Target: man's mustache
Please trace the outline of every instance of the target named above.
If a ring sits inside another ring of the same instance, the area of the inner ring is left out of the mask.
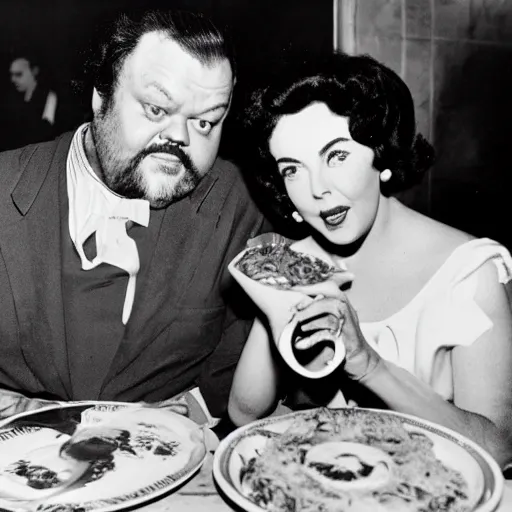
[[[140,152],[139,155],[140,160],[151,154],[158,153],[162,154],[163,153],[172,155],[178,158],[186,169],[194,169],[194,164],[190,158],[179,146],[171,144],[162,144],[164,145],[153,144]]]

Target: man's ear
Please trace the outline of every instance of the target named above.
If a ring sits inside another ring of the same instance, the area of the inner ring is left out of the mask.
[[[36,77],[38,76],[39,72],[40,71],[38,66],[34,66],[31,68],[33,76]]]
[[[92,108],[94,115],[97,115],[102,112],[103,101],[105,101],[103,99],[98,92],[96,88],[93,89],[92,102]]]

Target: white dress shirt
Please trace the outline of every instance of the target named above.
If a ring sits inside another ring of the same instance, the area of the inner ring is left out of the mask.
[[[147,227],[149,223],[150,209],[148,200],[125,198],[111,191],[97,176],[89,163],[85,152],[84,139],[88,124],[84,124],[75,132],[67,158],[67,188],[69,203],[69,232],[74,245],[80,257],[83,270],[91,270],[102,263],[106,263],[124,269],[129,275],[122,316],[123,325],[128,322],[132,309],[135,294],[136,278],[140,265],[136,242],[126,233],[126,221],[132,221]],[[83,244],[95,233],[97,253],[91,262],[84,253]]]

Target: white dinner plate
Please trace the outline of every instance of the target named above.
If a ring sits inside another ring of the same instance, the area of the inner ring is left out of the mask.
[[[459,472],[467,482],[471,508],[475,512],[492,512],[497,508],[503,493],[504,478],[497,463],[488,453],[473,442],[451,430],[415,417],[390,411],[358,408],[329,409],[334,414],[348,415],[357,414],[362,419],[389,415],[399,419],[405,429],[410,432],[417,432],[427,436],[433,443],[434,454],[443,464]],[[257,457],[266,444],[273,436],[281,434],[288,430],[297,419],[314,417],[320,409],[312,409],[268,418],[251,423],[234,431],[221,442],[215,453],[213,465],[213,472],[216,482],[227,497],[247,512],[260,512],[265,510],[247,497],[242,486],[242,475],[250,460]],[[323,456],[329,456],[328,451],[336,448],[327,446]],[[353,443],[338,443],[348,445]],[[331,445],[336,443],[325,443]]]
[[[12,417],[0,423],[0,509],[19,512],[31,510],[39,512],[85,512],[91,510],[106,512],[135,506],[167,493],[183,483],[200,468],[206,456],[203,430],[190,419],[166,410],[114,402],[85,402],[48,407]],[[90,432],[91,429],[106,428],[117,435],[106,438],[110,443],[114,438],[110,455],[93,456],[94,461],[77,480],[61,492],[52,494],[51,486],[61,478],[62,460],[58,451],[74,432]],[[54,453],[57,461],[41,462],[41,452],[46,457]]]

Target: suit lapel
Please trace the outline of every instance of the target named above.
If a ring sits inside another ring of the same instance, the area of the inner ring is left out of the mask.
[[[70,397],[70,390],[61,289],[61,234],[59,202],[59,178],[65,167],[70,137],[63,137],[56,148],[38,147],[29,159],[12,193],[13,204],[22,215],[0,231],[0,246],[10,280],[18,322],[21,346],[26,360],[47,391],[65,397]]]
[[[207,208],[201,209],[201,205],[213,189],[217,180],[214,175],[207,175],[196,191],[195,200],[184,199],[172,205],[162,212],[161,226],[156,245],[149,263],[147,272],[141,278],[139,290],[136,294],[134,308],[127,326],[125,337],[119,347],[113,364],[105,382],[105,387],[110,380],[123,371],[142,353],[161,332],[162,326],[153,319],[157,312],[165,321],[168,326],[179,312],[177,305],[193,276],[202,257],[204,249],[213,235],[221,206],[225,199],[223,195],[212,196],[212,204]],[[157,305],[166,311],[154,311]]]

